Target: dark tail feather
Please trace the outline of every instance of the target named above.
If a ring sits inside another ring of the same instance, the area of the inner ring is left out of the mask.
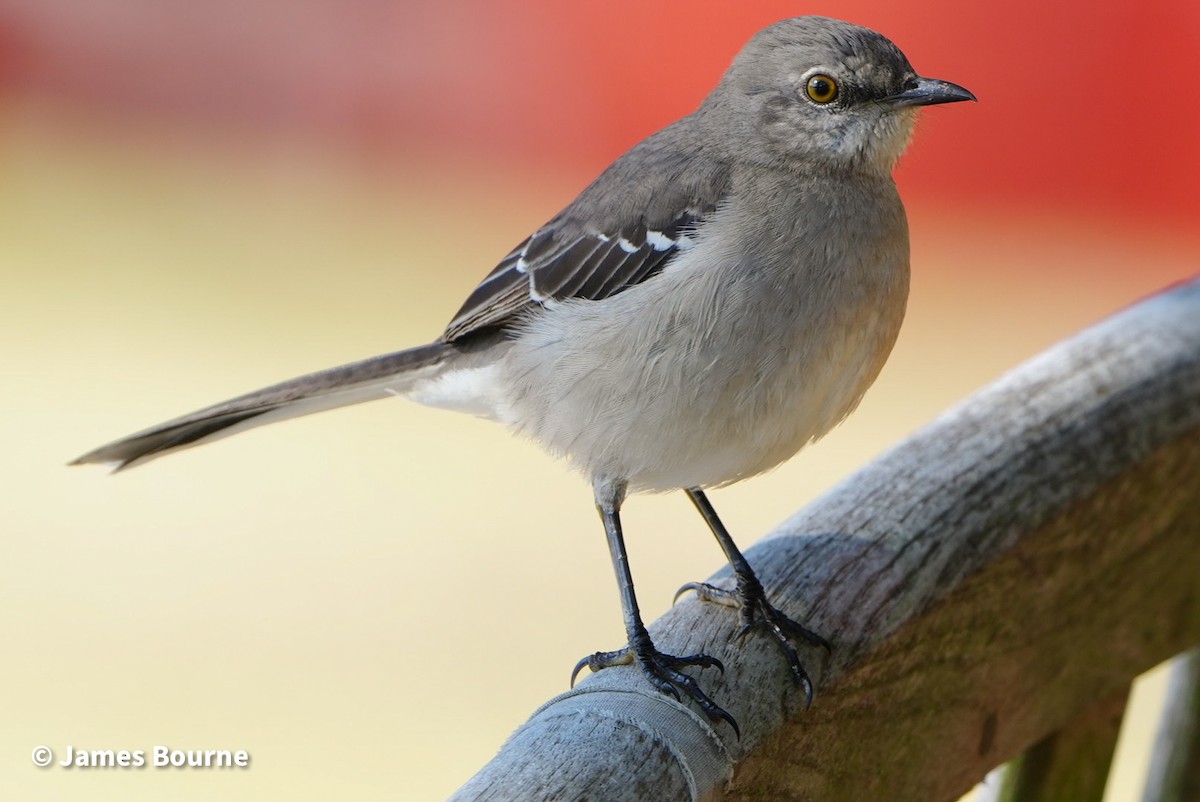
[[[427,374],[458,351],[455,345],[434,343],[353,363],[290,380],[211,406],[102,446],[74,460],[71,465],[94,463],[109,464],[120,470],[171,452],[207,442],[267,423],[402,393],[415,379]]]

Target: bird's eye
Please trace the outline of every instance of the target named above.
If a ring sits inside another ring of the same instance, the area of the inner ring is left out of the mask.
[[[809,99],[815,103],[824,105],[832,102],[838,97],[838,86],[836,81],[830,76],[823,74],[815,74],[808,79],[805,86],[805,90]]]

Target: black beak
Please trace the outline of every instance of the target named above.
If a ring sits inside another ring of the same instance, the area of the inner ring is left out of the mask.
[[[882,99],[880,103],[892,108],[900,108],[933,105],[977,99],[973,93],[958,85],[942,80],[918,77],[914,81],[915,85],[898,94]]]

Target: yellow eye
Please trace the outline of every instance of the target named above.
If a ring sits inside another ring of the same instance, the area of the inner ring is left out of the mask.
[[[837,82],[830,76],[823,74],[815,74],[808,79],[805,88],[806,93],[809,99],[818,104],[827,104],[832,102],[837,98],[838,92]]]

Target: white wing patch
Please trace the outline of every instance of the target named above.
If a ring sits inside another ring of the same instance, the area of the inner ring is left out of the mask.
[[[662,233],[657,231],[648,230],[646,236],[646,241],[655,251],[663,251],[668,250],[676,245],[676,241]]]
[[[552,308],[556,301],[552,296],[547,295],[536,288],[534,276],[529,274],[529,295],[530,299],[543,305],[548,308]]]

